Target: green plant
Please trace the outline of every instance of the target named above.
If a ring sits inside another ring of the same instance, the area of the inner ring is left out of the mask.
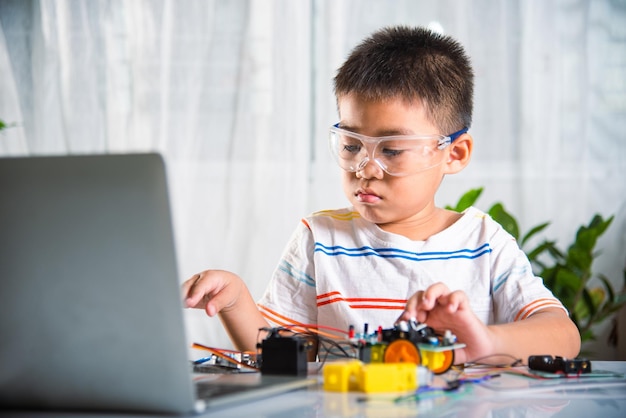
[[[605,219],[596,213],[588,224],[580,226],[573,241],[566,251],[561,251],[554,241],[543,239],[534,247],[528,248],[530,239],[548,227],[549,221],[532,228],[520,237],[520,229],[516,218],[506,210],[501,203],[496,203],[486,212],[518,241],[519,245],[529,258],[535,274],[543,279],[545,284],[569,311],[571,318],[578,328],[583,342],[596,339],[593,327],[610,318],[626,304],[626,269],[624,273],[622,289],[617,293],[610,280],[602,274],[595,274],[592,269],[594,260],[600,253],[596,251],[597,239],[609,228],[614,216]],[[483,187],[467,191],[459,200],[456,206],[446,208],[461,212],[476,202],[482,193]],[[615,321],[610,335],[614,335],[617,331]]]
[[[0,131],[16,126],[16,124],[14,123],[10,124],[6,124],[3,120],[0,119]]]

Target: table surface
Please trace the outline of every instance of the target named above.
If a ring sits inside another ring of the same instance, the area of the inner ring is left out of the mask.
[[[478,383],[466,383],[454,391],[423,394],[419,400],[409,399],[397,402],[398,394],[367,394],[354,392],[342,393],[324,391],[320,385],[234,406],[210,409],[205,413],[197,416],[233,418],[250,417],[286,418],[299,417],[419,417],[437,416],[450,417],[520,416],[541,417],[557,416],[566,417],[626,417],[626,362],[593,361],[593,370],[615,372],[621,376],[548,379],[540,380],[509,373],[501,373],[497,377]],[[50,413],[37,412],[38,417],[82,417],[123,416],[119,415]],[[445,385],[444,376],[436,376],[433,385]],[[25,417],[33,416],[27,412],[11,416]],[[527,368],[517,368],[519,372]],[[0,416],[6,416],[0,410]],[[476,374],[480,371],[469,371]],[[142,415],[131,415],[136,418]]]
[[[481,383],[463,385],[458,390],[424,397],[418,401],[412,400],[393,402],[399,396],[386,394],[340,393],[326,392],[320,387],[297,391],[243,405],[208,412],[205,416],[236,417],[248,416],[277,418],[298,417],[374,417],[453,416],[474,417],[497,416],[547,416],[614,417],[626,418],[626,378],[592,377],[551,379],[541,380],[502,372],[500,376]],[[609,362],[593,361],[593,369],[626,374],[626,362]]]

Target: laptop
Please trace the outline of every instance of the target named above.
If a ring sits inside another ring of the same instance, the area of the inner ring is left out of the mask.
[[[316,379],[265,375],[258,373],[225,374],[194,382],[184,326],[182,301],[177,269],[164,161],[159,154],[138,154],[0,158],[0,409],[24,409],[149,412],[182,414],[200,412],[209,408],[280,393],[314,384]],[[202,390],[209,398],[199,399],[197,384],[213,386]]]

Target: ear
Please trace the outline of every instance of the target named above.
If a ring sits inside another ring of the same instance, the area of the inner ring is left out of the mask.
[[[449,147],[449,154],[446,162],[445,173],[448,174],[454,174],[459,172],[466,167],[470,160],[473,148],[473,139],[470,134],[466,133],[456,139]]]

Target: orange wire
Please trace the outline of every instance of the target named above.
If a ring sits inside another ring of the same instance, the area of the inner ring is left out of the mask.
[[[328,326],[309,324],[289,324],[287,325],[283,325],[284,328],[291,329],[303,329],[307,331],[316,333],[319,335],[325,336],[329,338],[336,339],[341,339],[342,337],[320,331],[320,328],[327,330],[345,334],[348,334],[348,332],[344,330],[339,329]]]
[[[249,352],[242,352],[233,350],[212,348],[198,343],[193,343],[192,346],[193,348],[206,350],[219,357],[229,362],[243,366],[254,370],[258,370],[258,368],[237,360],[226,355],[223,353],[234,353],[253,354]]]

